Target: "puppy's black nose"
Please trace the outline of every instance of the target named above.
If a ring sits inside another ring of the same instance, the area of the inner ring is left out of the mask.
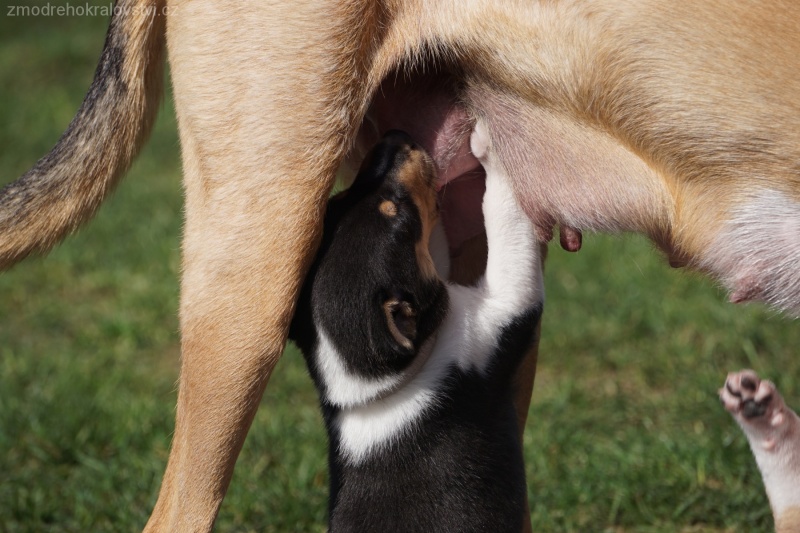
[[[389,144],[401,146],[404,145],[412,149],[417,148],[416,144],[410,135],[401,130],[388,130],[381,141]]]
[[[393,176],[394,172],[407,162],[412,154],[422,151],[409,134],[400,130],[391,130],[386,132],[379,142],[370,151],[362,164],[353,186],[365,190],[373,190],[380,186]]]
[[[369,153],[361,167],[360,174],[368,174],[363,177],[365,182],[372,182],[381,181],[396,167],[404,162],[408,153],[416,149],[417,147],[410,135],[400,130],[389,130]]]

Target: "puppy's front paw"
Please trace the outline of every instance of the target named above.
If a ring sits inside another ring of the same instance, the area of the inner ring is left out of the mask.
[[[482,162],[486,159],[490,149],[491,141],[487,126],[482,120],[476,121],[476,123],[470,139],[470,147],[473,155]]]
[[[729,374],[724,387],[718,392],[725,407],[736,419],[750,438],[758,440],[760,445],[767,451],[774,449],[781,427],[786,421],[786,408],[785,403],[772,382],[760,379],[753,370],[745,370]]]

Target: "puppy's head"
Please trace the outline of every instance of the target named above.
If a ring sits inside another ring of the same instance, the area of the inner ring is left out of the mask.
[[[427,252],[427,244],[432,230],[439,216],[437,196],[435,187],[436,179],[436,171],[432,160],[425,150],[414,143],[410,136],[400,130],[392,130],[384,135],[380,142],[372,148],[365,158],[351,188],[340,195],[348,200],[349,205],[371,196],[373,201],[369,203],[374,207],[374,201],[378,201],[378,212],[383,217],[390,220],[394,219],[396,225],[413,225],[416,221],[411,219],[416,218],[420,224],[421,237],[417,243],[426,245],[423,250]],[[435,270],[429,270],[430,257],[420,256],[421,266],[429,276],[435,276]],[[335,197],[330,206],[339,200]]]
[[[404,132],[394,131],[388,133],[367,155],[352,186],[331,200],[326,214],[324,236],[311,292],[313,321],[326,332],[352,371],[374,377],[403,370],[411,361],[422,344],[440,324],[447,307],[446,291],[435,270],[429,250],[429,238],[438,218],[438,210],[435,186],[435,168],[429,155]]]

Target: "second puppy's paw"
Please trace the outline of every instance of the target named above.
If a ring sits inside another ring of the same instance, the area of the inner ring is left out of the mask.
[[[774,449],[781,427],[786,421],[786,408],[785,403],[772,382],[760,379],[758,375],[752,370],[745,370],[729,374],[724,387],[719,391],[720,397],[725,407],[736,419],[751,439],[758,439],[761,446],[767,451]]]

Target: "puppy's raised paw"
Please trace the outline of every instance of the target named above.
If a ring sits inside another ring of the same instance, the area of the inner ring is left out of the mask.
[[[772,382],[760,379],[758,375],[752,370],[743,370],[728,375],[724,387],[719,391],[720,397],[725,407],[736,419],[751,439],[760,439],[760,444],[766,451],[774,448],[776,444],[775,440],[779,433],[779,429],[786,421],[785,413],[786,409],[785,403]]]
[[[486,159],[491,146],[491,141],[487,126],[483,121],[479,120],[475,125],[474,129],[471,135],[470,143],[470,147],[473,155],[482,162]]]
[[[774,515],[777,533],[800,533],[800,418],[786,404],[773,383],[762,379],[752,370],[745,370],[729,374],[725,384],[719,392],[720,397],[727,410],[732,414],[742,428],[747,437],[761,473]]]

